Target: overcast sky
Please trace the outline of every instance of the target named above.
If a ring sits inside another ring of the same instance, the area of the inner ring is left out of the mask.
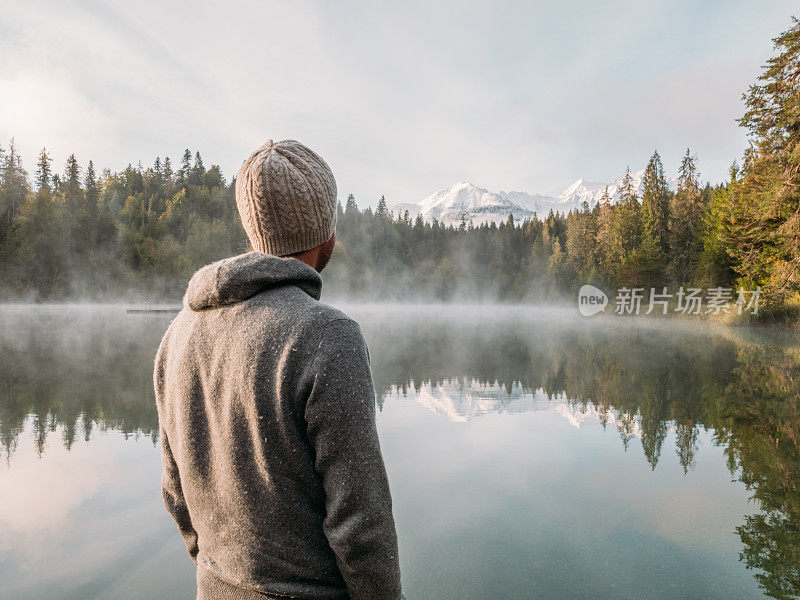
[[[734,120],[742,113],[741,96],[772,52],[772,38],[789,27],[794,1],[575,2],[390,2],[222,1],[209,2],[0,0],[0,145],[14,136],[31,174],[39,148],[47,146],[61,172],[65,157],[73,151],[83,166],[92,158],[98,168],[123,169],[129,162],[150,165],[158,154],[177,162],[184,148],[199,149],[206,164],[220,164],[229,180],[249,153],[268,139],[294,138],[308,144],[328,161],[337,177],[340,199],[353,192],[363,207],[385,194],[389,202],[417,202],[439,188],[464,179],[489,189],[557,193],[579,177],[594,181],[610,181],[627,168],[640,169],[656,147],[672,175],[687,145],[698,157],[702,180],[722,181],[732,160],[740,157],[747,141]]]

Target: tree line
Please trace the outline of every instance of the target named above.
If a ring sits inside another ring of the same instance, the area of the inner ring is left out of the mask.
[[[51,158],[45,148],[40,152],[34,177],[35,187],[31,186],[13,139],[7,150],[0,155],[0,270],[3,296],[12,298],[38,300],[128,297],[132,294],[148,298],[166,299],[178,295],[187,276],[198,266],[244,249],[246,239],[238,221],[232,187],[227,184],[218,166],[205,167],[199,153],[184,152],[179,169],[174,170],[170,160],[157,158],[151,167],[129,166],[121,172],[113,173],[107,169],[98,174],[91,160],[83,170],[74,155],[69,156],[62,174],[54,173]]]
[[[800,303],[800,118],[797,109],[800,96],[800,22],[793,18],[793,26],[774,40],[776,53],[744,96],[746,112],[738,122],[749,131],[750,143],[741,163],[731,165],[728,182],[700,185],[696,158],[688,149],[680,164],[676,190],[669,189],[659,152],[652,153],[645,170],[641,195],[627,173],[619,201],[613,204],[607,192],[595,207],[584,206],[565,215],[553,213],[519,223],[510,215],[505,223],[451,226],[390,212],[383,197],[374,210],[360,210],[352,194],[338,209],[338,247],[325,278],[329,295],[359,299],[408,299],[534,301],[571,295],[580,284],[593,283],[607,288],[681,286],[761,289],[763,305],[774,310],[796,309]],[[176,170],[169,159],[156,158],[152,166],[130,165],[120,172],[96,171],[92,160],[83,169],[73,154],[67,160],[62,174],[55,173],[47,150],[41,150],[32,183],[13,140],[0,156],[0,293],[5,298],[40,300],[114,297],[177,300],[192,272],[208,262],[246,250],[247,242],[236,212],[233,181],[228,183],[217,165],[206,168],[199,153],[186,150]]]
[[[705,220],[714,200],[725,193],[729,185],[700,187],[695,159],[688,151],[681,165],[677,192],[670,191],[658,151],[653,154],[644,173],[642,198],[635,187],[629,170],[624,177],[620,200],[613,204],[607,188],[600,202],[591,209],[587,203],[565,215],[552,212],[517,224],[511,214],[504,223],[486,223],[476,226],[463,220],[458,227],[425,222],[421,216],[393,215],[382,197],[376,210],[359,211],[354,198],[350,195],[340,216],[339,238],[344,250],[331,270],[339,269],[333,283],[356,295],[414,296],[421,288],[425,295],[447,300],[461,297],[521,301],[554,298],[572,292],[585,282],[608,287],[703,283],[733,286],[737,276],[730,262],[710,253],[704,242],[711,234]]]
[[[355,295],[413,295],[418,292],[443,299],[459,298],[522,301],[571,295],[586,282],[610,289],[625,287],[659,288],[684,286],[761,290],[762,306],[771,311],[796,313],[800,305],[800,79],[800,22],[794,18],[792,27],[774,39],[775,55],[768,60],[758,81],[744,95],[746,111],[738,123],[748,130],[750,143],[740,165],[734,160],[727,181],[716,185],[700,184],[697,159],[688,149],[680,162],[676,190],[670,190],[659,153],[655,150],[646,165],[641,192],[633,186],[630,170],[625,175],[619,200],[613,204],[607,190],[595,207],[584,206],[565,215],[553,213],[517,224],[510,214],[506,223],[475,226],[463,220],[457,228],[390,213],[382,197],[376,211],[359,211],[352,195],[346,203],[339,235],[345,249],[333,267],[340,270],[334,284]]]

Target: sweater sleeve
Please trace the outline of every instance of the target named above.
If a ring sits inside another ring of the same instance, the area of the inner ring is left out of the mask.
[[[388,481],[379,445],[375,419],[375,393],[370,372],[367,348],[358,325],[350,319],[337,319],[327,325],[313,363],[313,383],[305,408],[308,435],[315,452],[315,467],[322,480],[326,496],[326,515],[323,526],[352,600],[400,600],[401,589],[397,542]]]
[[[162,495],[165,506],[177,524],[190,557],[196,563],[198,551],[198,536],[192,525],[188,509],[183,494],[177,466],[170,447],[166,431],[160,426],[160,435],[162,447]]]

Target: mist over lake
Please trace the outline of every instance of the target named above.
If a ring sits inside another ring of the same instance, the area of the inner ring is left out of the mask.
[[[350,304],[342,307],[359,321],[370,348],[381,442],[394,498],[404,589],[408,598],[795,598],[800,596],[800,415],[800,343],[795,335],[773,331],[637,319],[580,318],[575,310],[504,306]],[[0,598],[194,598],[194,569],[161,501],[157,418],[152,389],[152,358],[170,315],[126,315],[123,306],[78,306],[0,307]]]

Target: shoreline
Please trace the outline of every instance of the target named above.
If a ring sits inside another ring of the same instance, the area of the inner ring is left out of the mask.
[[[497,318],[528,317],[559,318],[577,322],[619,324],[627,322],[634,324],[672,323],[678,325],[699,324],[725,328],[746,328],[794,332],[800,330],[800,308],[791,307],[781,313],[760,311],[755,317],[747,313],[739,314],[733,305],[727,313],[722,311],[718,314],[684,314],[670,307],[666,315],[660,311],[647,315],[645,306],[638,314],[616,314],[614,303],[609,303],[604,311],[592,316],[581,316],[575,303],[491,302],[445,302],[425,300],[408,301],[323,298],[323,302],[344,310],[362,313],[383,313],[396,318],[418,314],[451,318],[467,315],[477,317],[477,321],[493,320]],[[166,316],[177,314],[181,308],[180,303],[166,301],[160,302],[127,302],[116,299],[107,301],[68,301],[38,302],[0,301],[0,310],[117,309],[130,316],[141,315]],[[499,312],[487,313],[489,308]]]

